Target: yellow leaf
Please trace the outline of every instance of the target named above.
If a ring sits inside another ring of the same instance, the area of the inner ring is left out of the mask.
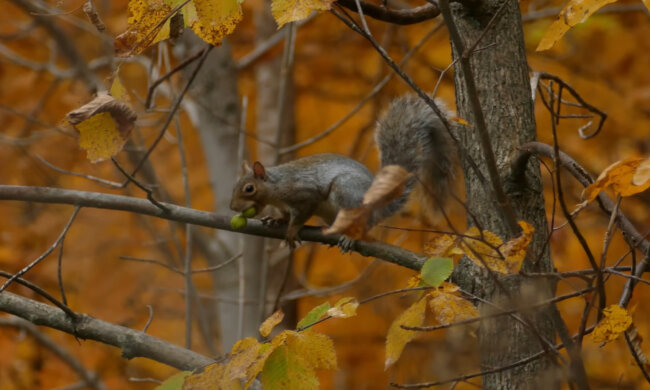
[[[400,326],[421,327],[424,321],[427,299],[420,299],[404,311],[398,318],[394,320],[389,329],[386,342],[386,347],[385,370],[398,360],[406,344],[413,340],[416,336],[418,332],[404,329]]]
[[[274,327],[282,321],[284,317],[282,310],[278,310],[269,317],[260,325],[259,329],[259,333],[265,338],[269,336]]]
[[[431,240],[426,244],[425,243],[424,252],[427,257],[453,257],[451,251],[453,249],[456,247],[456,240],[449,235],[446,234],[435,238]]]
[[[454,288],[444,287],[441,289],[433,290],[430,294],[429,306],[439,324],[443,325],[478,317],[478,312],[475,306],[469,301],[465,299],[455,291],[459,288]]]
[[[314,11],[322,11],[329,10],[334,0],[272,0],[271,11],[280,29],[286,23],[302,20],[306,18]]]
[[[289,350],[303,357],[307,365],[314,369],[337,369],[336,355],[332,340],[327,336],[310,329],[302,332],[288,331],[286,340],[286,344]]]
[[[414,288],[422,286],[421,282],[422,283],[421,277],[418,273],[418,275],[413,276],[407,281],[407,285],[406,288]]]
[[[115,44],[116,55],[120,57],[126,57],[138,54],[154,43],[161,41],[169,37],[169,20],[162,22],[171,15],[172,8],[165,0],[129,0],[128,7],[129,16],[127,22],[129,26],[126,31],[115,38]]]
[[[503,243],[501,239],[493,233],[485,230],[481,234],[477,227],[471,227],[465,234],[466,238],[462,239],[459,244],[459,248],[462,249],[466,256],[476,264],[482,267],[487,267],[492,270],[507,275],[510,271],[503,258],[496,249],[500,247]]]
[[[555,43],[561,39],[568,30],[576,25],[585,21],[588,17],[601,8],[606,5],[618,0],[571,0],[560,13],[557,18],[548,29],[538,45],[536,51],[542,51],[550,49]]]
[[[128,93],[126,89],[122,83],[118,74],[116,73],[113,80],[109,93],[113,97],[118,100],[128,103],[130,99]]]
[[[517,273],[520,271],[522,263],[526,256],[527,250],[534,233],[534,227],[526,221],[519,221],[519,224],[522,229],[521,235],[505,243],[502,248],[501,251],[505,257],[505,261],[510,273]]]
[[[334,307],[330,308],[327,312],[327,314],[333,317],[340,318],[346,318],[357,315],[356,313],[359,303],[355,298],[351,297],[346,297],[341,299],[336,303]]]
[[[593,332],[593,338],[595,342],[606,343],[615,340],[632,325],[632,319],[627,310],[615,304],[603,310],[604,318],[598,323]]]
[[[203,390],[207,389],[224,390],[241,390],[242,388],[239,380],[228,379],[225,373],[226,369],[226,364],[215,363],[204,368],[202,372],[186,377],[181,390]]]
[[[643,3],[650,12],[650,0],[642,0]]]
[[[641,185],[635,185],[633,181],[638,169],[648,159],[642,158],[630,158],[617,162],[611,165],[603,171],[596,181],[587,187],[584,191],[584,195],[589,202],[593,201],[597,197],[599,193],[607,187],[611,185],[614,192],[624,197],[633,195],[644,191],[650,187],[650,181],[646,181]],[[641,182],[644,176],[644,172],[646,168],[645,164],[637,178],[638,182]]]
[[[87,157],[93,163],[112,157],[120,151],[134,126],[137,116],[128,105],[106,94],[102,94],[83,106],[67,114],[67,120],[80,134],[79,145],[87,151]]]
[[[213,45],[219,45],[224,37],[232,33],[237,25],[242,19],[242,12],[240,4],[238,0],[194,0],[193,3],[196,13],[196,19],[191,25],[192,30],[202,39],[206,42]]]
[[[304,357],[292,352],[287,346],[283,345],[275,349],[269,357],[261,374],[260,380],[262,384],[262,388],[266,390],[318,390],[319,384],[314,369],[305,363]]]

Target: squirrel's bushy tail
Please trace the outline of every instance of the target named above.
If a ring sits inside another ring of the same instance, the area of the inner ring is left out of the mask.
[[[393,100],[387,111],[379,121],[375,133],[375,137],[380,153],[381,165],[400,165],[417,177],[410,178],[402,196],[379,212],[374,218],[376,222],[393,214],[403,207],[415,185],[420,182],[425,204],[425,209],[434,211],[436,207],[442,207],[442,203],[449,194],[455,168],[454,160],[455,148],[450,137],[441,120],[422,98],[414,95],[409,95]],[[451,116],[442,100],[436,99],[436,103],[444,115]]]

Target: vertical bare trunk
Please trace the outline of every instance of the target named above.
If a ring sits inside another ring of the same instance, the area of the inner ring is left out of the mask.
[[[506,174],[508,159],[520,144],[535,140],[536,133],[528,70],[518,3],[514,0],[507,0],[505,7],[496,18],[496,23],[485,32],[487,25],[503,3],[496,0],[478,0],[451,4],[452,12],[466,48],[470,47],[482,36],[477,48],[481,49],[471,54],[471,65],[481,105],[500,172]],[[510,317],[482,321],[479,333],[482,364],[484,369],[506,366],[544,350],[544,340],[551,345],[555,344],[554,330],[546,314],[547,310],[522,311],[521,315],[534,329]],[[461,286],[501,307],[511,308],[515,305],[527,306],[551,296],[554,287],[552,283],[540,282],[534,283],[517,275],[502,277],[497,284],[494,278],[465,262],[453,276]],[[548,233],[539,167],[536,162],[531,162],[527,172],[525,192],[510,195],[517,219],[527,221],[535,226],[535,234],[524,269],[530,271],[552,271],[552,264],[545,242]],[[558,373],[554,371],[554,359],[551,352],[545,357],[505,371],[485,376],[483,382],[485,389],[557,388]],[[501,220],[488,182],[483,184],[465,161],[463,165],[469,211],[482,227],[504,237],[508,236],[506,226]],[[459,116],[475,124],[470,101],[464,78],[468,76],[456,65],[455,70],[456,96]],[[476,130],[469,128],[458,132],[465,149],[487,178],[483,153]],[[482,305],[482,314],[493,310],[493,306]],[[458,49],[454,47],[454,57],[459,57]],[[540,259],[533,265],[531,259]]]
[[[237,84],[237,72],[228,43],[224,42],[220,47],[213,49],[193,84],[191,96],[197,103],[193,107],[196,111],[195,125],[201,138],[211,186],[215,197],[215,211],[227,213],[233,184],[236,180],[239,167],[238,148],[240,114]],[[260,270],[259,264],[263,251],[258,239],[238,234],[221,231],[215,238],[215,242],[212,248],[219,258],[211,259],[214,264],[221,263],[239,252],[243,254],[240,259],[214,272],[215,291],[219,299],[216,305],[221,337],[221,347],[227,352],[240,337],[256,336],[259,324]],[[197,38],[192,36],[185,39],[191,42],[191,53],[206,45]],[[194,69],[191,65],[188,70]]]
[[[276,148],[288,145],[293,143],[295,131],[293,80],[290,68],[285,79],[287,91],[283,107],[280,103],[279,97],[282,78],[282,53],[278,51],[273,55],[267,55],[258,61],[255,67],[255,73],[257,96],[256,114],[257,134],[260,140],[268,141],[271,145],[261,142],[257,144],[257,155],[259,160],[266,164],[271,165],[292,159],[290,155],[280,156],[280,160],[276,162]],[[268,256],[265,256],[263,266],[267,275],[266,282],[266,290],[263,294],[267,303],[266,314],[271,309],[284,281],[286,272],[293,272],[286,268],[292,264],[282,260],[276,264],[270,264]],[[256,29],[256,36],[258,44],[263,42],[270,36],[277,31],[277,25],[271,13],[271,7],[268,3],[265,7],[260,7],[255,11],[254,18]],[[283,309],[285,313],[285,322],[290,323],[295,323],[295,305],[284,305]],[[288,260],[290,255],[286,249],[279,252],[274,253],[273,257],[279,256]],[[280,145],[272,146],[278,141],[278,132],[280,132]]]

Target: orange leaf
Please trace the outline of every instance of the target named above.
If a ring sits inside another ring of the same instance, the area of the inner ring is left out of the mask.
[[[619,194],[624,197],[633,195],[644,191],[650,187],[650,180],[642,181],[646,175],[647,163],[641,169],[638,176],[634,179],[638,170],[647,159],[643,158],[630,158],[617,162],[611,165],[603,171],[596,181],[587,187],[584,191],[584,195],[589,202],[593,201],[602,190],[611,185],[615,193]],[[635,185],[634,180],[640,183],[643,182],[643,185]]]

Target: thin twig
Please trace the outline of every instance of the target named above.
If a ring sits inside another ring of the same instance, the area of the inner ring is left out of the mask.
[[[58,237],[52,245],[42,254],[36,259],[19,271],[9,278],[0,288],[0,294],[14,281],[22,276],[48,256],[56,247],[62,243],[65,238],[67,233],[81,208],[81,206],[76,206],[72,214],[67,223]]]

